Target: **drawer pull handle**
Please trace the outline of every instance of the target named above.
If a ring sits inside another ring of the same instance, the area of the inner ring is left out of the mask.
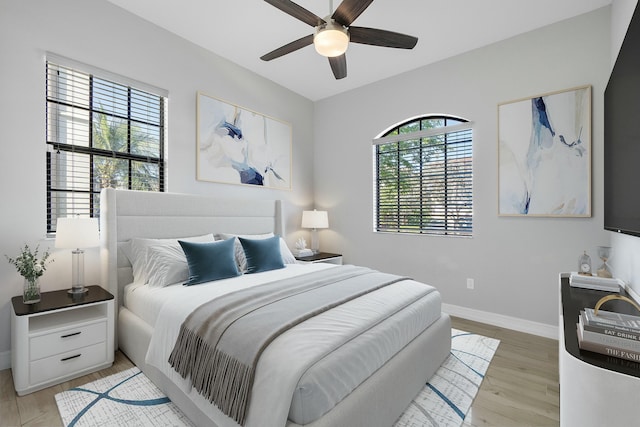
[[[71,334],[62,335],[61,338],[66,338],[78,335],[82,334],[81,333],[81,331],[77,331],[79,332],[69,333]]]
[[[65,358],[62,358],[61,361],[67,361],[71,359],[77,358],[81,356],[81,354],[77,354],[77,355],[70,356]]]

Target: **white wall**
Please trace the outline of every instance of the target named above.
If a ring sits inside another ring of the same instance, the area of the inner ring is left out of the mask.
[[[612,252],[611,257],[612,270],[615,276],[629,283],[635,292],[640,294],[640,260],[638,256],[640,253],[640,238],[627,235],[610,232]],[[615,0],[612,5],[611,69],[614,65],[632,16],[638,2],[637,0]]]
[[[313,104],[308,100],[229,62],[102,0],[0,0],[0,174],[2,207],[0,212],[0,369],[8,367],[10,344],[10,297],[21,294],[22,279],[4,258],[4,253],[14,257],[24,243],[52,247],[53,241],[44,240],[46,231],[45,156],[45,52],[51,52],[165,89],[169,91],[167,191],[207,194],[225,197],[279,198],[285,200],[286,229],[294,232],[286,236],[290,246],[296,241],[302,208],[312,207],[313,162],[312,141]],[[195,133],[196,91],[202,91],[211,95],[293,124],[293,191],[284,191],[200,182],[195,180],[196,138]],[[55,261],[41,280],[43,291],[69,287],[71,263],[69,252],[54,250]],[[86,283],[98,282],[98,249],[87,250],[86,262]]]
[[[439,287],[445,303],[547,325],[558,325],[558,273],[577,269],[578,256],[587,249],[596,263],[595,246],[609,243],[609,236],[603,230],[603,94],[610,70],[610,7],[602,9],[361,88],[317,102],[315,112],[315,205],[329,211],[331,229],[320,232],[322,249],[342,252],[348,262],[406,275]],[[458,238],[381,234],[372,232],[373,175],[371,139],[390,126],[411,117],[431,113],[441,113],[461,116],[474,122],[474,238]],[[543,218],[497,217],[497,107],[499,103],[587,84],[592,85],[592,218]],[[466,278],[475,278],[475,291],[466,290]]]

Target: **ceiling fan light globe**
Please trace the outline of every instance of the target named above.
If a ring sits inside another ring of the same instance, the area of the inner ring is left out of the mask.
[[[319,54],[326,57],[336,57],[345,53],[348,47],[349,41],[349,34],[345,28],[332,22],[328,22],[325,26],[317,30],[314,36],[314,47]]]

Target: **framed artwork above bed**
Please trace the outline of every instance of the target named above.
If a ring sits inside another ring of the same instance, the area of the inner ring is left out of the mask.
[[[197,97],[197,180],[203,181],[260,186],[287,190],[291,190],[292,152],[292,126],[287,123],[198,92]]]

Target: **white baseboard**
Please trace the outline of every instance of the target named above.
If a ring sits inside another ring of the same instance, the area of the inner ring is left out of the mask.
[[[3,352],[0,352],[0,370],[3,370],[11,368],[11,351],[7,351]]]
[[[449,304],[443,303],[442,308],[443,311],[453,316],[488,324],[504,328],[557,340],[558,338],[558,326],[544,324],[513,317],[468,308]]]

